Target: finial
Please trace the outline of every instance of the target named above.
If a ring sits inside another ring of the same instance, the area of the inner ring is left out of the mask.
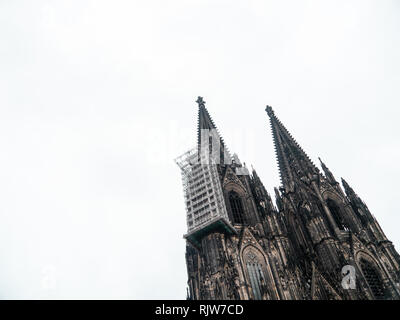
[[[205,104],[205,100],[204,102],[203,97],[199,96],[198,97],[198,98],[196,102],[197,103],[199,104],[199,107],[202,106],[206,105]]]
[[[274,112],[271,106],[267,105],[265,110],[269,116],[275,115],[274,114]]]
[[[351,188],[343,177],[341,179],[342,184],[345,189],[351,189]]]
[[[251,166],[252,170],[252,174],[254,178],[258,178],[258,175],[256,171],[253,166],[252,164]]]
[[[322,161],[320,157],[318,157],[318,158],[320,162],[321,166],[325,173],[328,171],[330,170],[326,167],[326,166],[324,162]]]
[[[344,178],[341,178],[342,184],[344,188],[347,195],[347,196],[354,195],[355,195],[355,192],[354,191],[349,185]]]

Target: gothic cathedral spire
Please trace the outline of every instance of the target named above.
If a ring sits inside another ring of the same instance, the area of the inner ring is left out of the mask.
[[[225,145],[225,143],[218,130],[205,105],[206,103],[200,95],[196,101],[198,105],[198,117],[197,136],[197,140],[200,156],[200,151],[202,144],[206,142],[211,151],[213,142],[219,144],[220,150],[220,163],[224,163],[224,160],[226,157],[230,159],[230,155],[228,150]]]
[[[299,145],[280,121],[275,115],[271,106],[267,106],[266,111],[270,118],[270,122],[276,153],[281,179],[283,186],[291,188],[297,180],[306,178],[311,179],[311,176],[319,172],[317,168]]]

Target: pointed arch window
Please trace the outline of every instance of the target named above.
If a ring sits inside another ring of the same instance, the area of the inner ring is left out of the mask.
[[[342,216],[340,210],[339,206],[336,203],[336,202],[331,199],[327,199],[327,201],[326,202],[329,209],[338,228],[342,230],[349,230],[349,229]]]
[[[246,265],[249,278],[253,294],[255,300],[261,300],[263,295],[263,291],[264,277],[262,269],[262,266],[259,262],[256,256],[253,252],[250,251],[247,255],[246,258]]]
[[[360,265],[365,278],[376,300],[377,299],[384,299],[385,296],[383,283],[379,274],[375,267],[368,261],[365,259],[361,259],[360,261]]]
[[[234,223],[243,224],[245,223],[244,217],[244,213],[242,200],[238,194],[234,191],[229,192],[229,201],[232,213]]]

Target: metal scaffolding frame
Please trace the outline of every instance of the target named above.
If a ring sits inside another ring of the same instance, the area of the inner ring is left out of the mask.
[[[198,149],[194,148],[186,152],[175,160],[181,170],[183,187],[184,191],[186,209],[188,234],[191,234],[205,228],[218,220],[229,221],[217,168],[213,155],[206,154],[202,154],[199,162]]]

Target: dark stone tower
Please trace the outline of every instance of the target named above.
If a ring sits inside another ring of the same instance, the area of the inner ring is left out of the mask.
[[[365,204],[342,178],[344,192],[326,165],[321,160],[322,174],[309,158],[275,115],[271,107],[267,106],[266,110],[269,115],[281,178],[281,187],[275,190],[275,205],[254,168],[251,175],[235,154],[231,157],[205,106],[205,102],[199,96],[198,147],[176,161],[182,170],[184,184],[188,222],[186,261],[188,273],[189,299],[400,299],[400,257]],[[200,161],[208,157],[208,162]]]

